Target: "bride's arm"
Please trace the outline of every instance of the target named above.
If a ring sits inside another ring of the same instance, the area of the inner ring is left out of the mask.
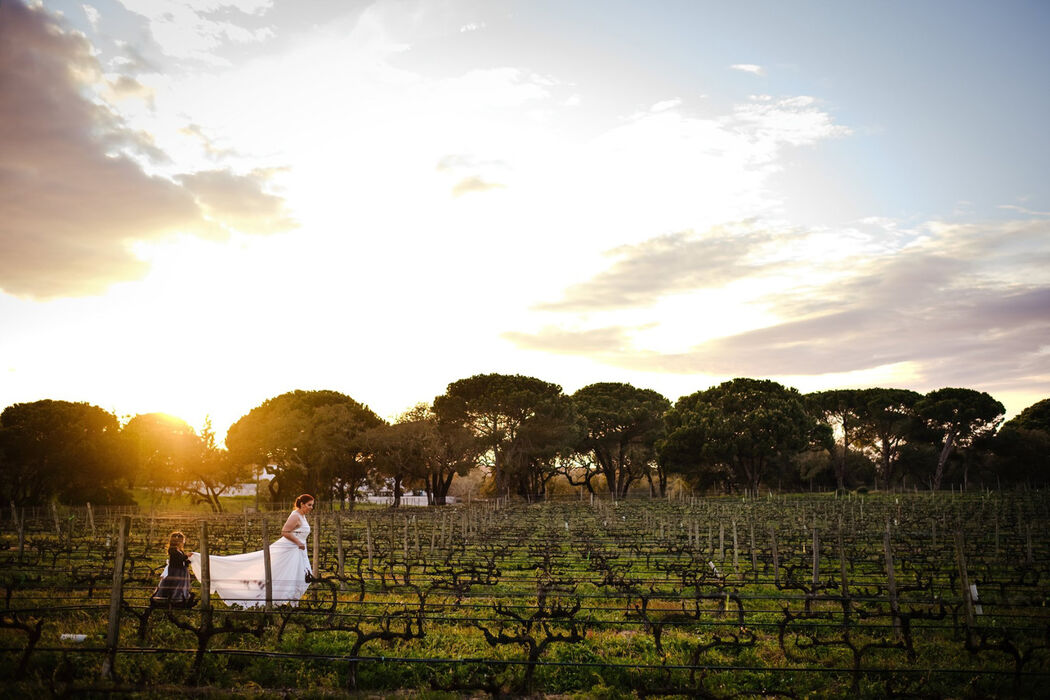
[[[300,525],[300,515],[296,512],[292,512],[284,525],[282,529],[282,536],[292,542],[300,549],[306,549],[305,542],[300,541],[294,534],[294,530]]]

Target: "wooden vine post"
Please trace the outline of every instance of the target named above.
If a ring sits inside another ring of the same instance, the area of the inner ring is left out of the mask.
[[[265,611],[270,612],[273,607],[273,587],[270,543],[267,528],[266,516],[261,516],[261,528],[263,552],[264,569],[265,601]]]
[[[201,573],[201,612],[210,611],[211,607],[211,586],[210,563],[210,553],[207,522],[202,520],[200,524],[200,545]]]
[[[737,523],[735,519],[732,520],[733,534],[733,564],[734,572],[739,572],[738,552],[739,554]]]
[[[884,534],[884,545],[889,601],[893,621],[894,635],[899,638],[901,634],[901,620],[899,614],[899,603],[898,599],[893,558],[890,540],[890,522],[887,518],[886,528]]]
[[[755,545],[754,526],[754,522],[752,519],[749,523],[750,543],[751,568],[757,582],[758,571],[757,560],[757,554]]]
[[[369,572],[371,573],[373,568],[373,547],[371,518],[366,523],[366,543],[368,567]]]
[[[93,513],[93,509],[91,503],[87,501],[86,506],[87,512],[87,516],[91,532],[92,539],[96,537],[96,528]]]
[[[25,536],[25,513],[23,508],[20,518],[18,509],[14,501],[11,501],[12,517],[17,532],[18,542],[18,561],[21,562],[24,556]]]
[[[777,540],[775,528],[771,526],[770,529],[772,553],[775,585],[779,588],[780,583],[779,578],[779,556]]]
[[[837,541],[838,555],[840,566],[840,589],[844,604],[844,609],[846,618],[848,621],[851,608],[849,604],[849,593],[848,582],[847,561],[842,532],[841,521],[837,535]]]
[[[112,681],[116,680],[115,666],[116,662],[116,655],[119,642],[120,620],[121,605],[123,597],[123,577],[125,565],[128,535],[130,530],[130,516],[121,516],[118,533],[117,549],[114,564],[113,580],[111,590],[110,608],[106,641],[107,654],[102,666],[101,674],[104,679]]]
[[[345,582],[343,579],[345,568],[345,555],[343,541],[343,534],[341,513],[334,513],[334,518],[336,534],[337,562],[337,575],[340,580],[340,590],[345,590]]]
[[[51,501],[51,510],[53,517],[55,529],[56,538],[60,538],[61,534],[60,522],[57,507],[56,501]]]
[[[819,531],[815,526],[812,531],[812,584],[814,595],[819,585],[820,564],[819,566],[820,549]]]
[[[965,555],[965,543],[963,534],[961,530],[957,530],[954,537],[958,570],[965,616],[967,639],[967,645],[972,642],[972,629],[974,625],[974,609],[971,588],[969,583]]]
[[[315,520],[315,526],[312,530],[312,557],[311,562],[312,574],[315,578],[319,577],[319,544],[321,524],[321,516],[319,512]]]

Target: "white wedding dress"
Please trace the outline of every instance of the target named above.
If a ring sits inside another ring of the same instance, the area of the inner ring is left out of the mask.
[[[217,593],[226,604],[250,608],[264,607],[266,602],[265,569],[263,549],[254,552],[225,556],[210,555],[211,593]],[[288,539],[282,536],[269,546],[271,563],[272,597],[274,606],[285,604],[296,607],[309,586],[305,579],[307,571],[313,574],[306,549],[300,549]],[[307,544],[311,528],[304,515],[298,514],[299,524],[292,534],[300,541]],[[201,576],[201,559],[199,553],[193,553],[190,558],[191,569],[199,581]]]

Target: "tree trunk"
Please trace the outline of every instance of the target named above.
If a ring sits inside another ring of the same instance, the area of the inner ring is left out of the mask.
[[[940,453],[932,484],[931,486],[933,491],[939,490],[942,481],[945,465],[951,454],[954,445],[955,433],[952,431],[946,435],[944,445]]]
[[[845,483],[846,465],[848,456],[849,444],[849,436],[846,418],[843,417],[842,425],[843,429],[843,449],[840,457],[836,465],[836,476],[837,488],[840,492],[845,490]]]
[[[882,472],[881,476],[884,481],[884,485],[887,489],[892,480],[891,475],[892,464],[891,463],[891,451],[892,449],[887,439],[883,438],[882,443],[882,455],[881,453]]]
[[[432,501],[432,505],[442,506],[447,504],[447,495],[456,472],[452,472],[446,478],[439,474],[434,475]]]

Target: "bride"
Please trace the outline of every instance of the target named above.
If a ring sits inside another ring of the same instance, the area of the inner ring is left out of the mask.
[[[287,604],[295,607],[306,591],[313,573],[306,550],[306,544],[311,528],[305,516],[314,508],[314,498],[307,493],[296,498],[295,507],[282,528],[281,538],[269,545],[271,564],[272,600],[275,605]],[[225,603],[249,608],[260,607],[266,605],[264,550],[244,554],[209,557],[212,594],[216,592]],[[201,561],[199,552],[190,557],[191,568],[197,579],[201,578]]]

